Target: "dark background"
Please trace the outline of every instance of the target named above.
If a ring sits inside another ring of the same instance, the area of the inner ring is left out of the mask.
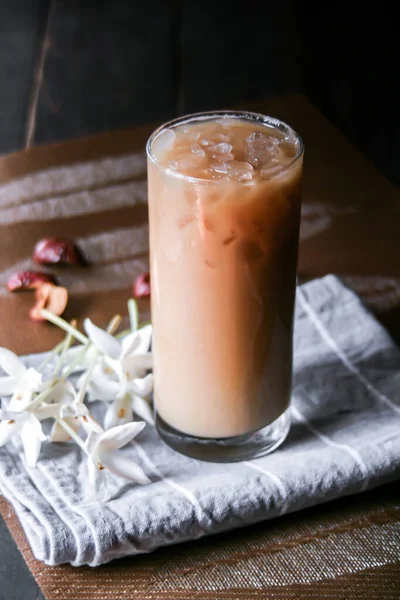
[[[223,108],[273,95],[301,92],[318,108],[394,182],[400,182],[400,126],[397,118],[400,95],[398,89],[398,21],[389,2],[368,3],[345,2],[315,3],[284,0],[243,2],[236,7],[232,0],[173,1],[165,0],[0,0],[0,154],[15,151],[24,147],[151,121],[164,120],[193,111]]]
[[[398,22],[389,3],[360,4],[349,1],[313,4],[286,0],[242,2],[236,9],[233,1],[100,0],[0,0],[0,155],[31,146],[153,121],[163,121],[187,112],[225,108],[275,95],[302,92],[323,113],[394,183],[400,183],[399,69]],[[0,600],[35,600],[42,597],[4,526],[0,522]]]

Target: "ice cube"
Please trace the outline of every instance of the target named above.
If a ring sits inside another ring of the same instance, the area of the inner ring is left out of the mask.
[[[168,162],[168,168],[172,169],[173,170],[177,170],[178,166],[178,162],[176,160],[172,160]]]
[[[226,164],[228,168],[228,173],[231,178],[241,182],[244,181],[251,181],[253,177],[254,170],[252,165],[246,162],[236,161],[238,160],[234,160],[227,163]]]
[[[223,162],[217,162],[213,164],[212,163],[211,167],[216,173],[227,174],[229,173],[229,163]]]
[[[153,143],[153,152],[158,156],[164,154],[171,149],[175,142],[176,138],[175,132],[171,129],[166,129],[160,133],[156,138]]]
[[[205,156],[205,152],[201,147],[199,144],[193,144],[191,147],[191,152],[195,155],[199,157],[203,157]]]
[[[232,145],[225,142],[221,142],[209,148],[209,149],[212,153],[217,155],[224,154],[229,154],[232,149]]]
[[[229,142],[230,140],[230,136],[224,133],[218,133],[213,137],[219,142]]]
[[[185,139],[189,141],[193,140],[194,141],[198,140],[200,137],[200,132],[196,131],[193,127],[187,126],[186,126],[182,128],[182,131],[185,135]]]
[[[246,156],[248,160],[253,166],[257,168],[271,161],[271,158],[274,157],[279,140],[275,137],[259,131],[258,132],[254,132],[246,139]]]
[[[225,128],[225,127],[230,129],[230,128],[238,125],[238,120],[234,118],[224,117],[225,118],[218,119],[217,122],[220,125]]]
[[[214,144],[213,143],[210,139],[205,138],[201,140],[200,139],[200,144],[205,147],[207,147]]]
[[[212,155],[212,156],[215,161],[219,162],[224,161],[224,162],[229,161],[234,159],[234,155],[231,153],[226,153],[228,154]]]
[[[189,154],[191,155],[186,155],[181,158],[178,159],[178,168],[179,170],[184,169],[199,168],[201,166],[204,157],[195,155],[193,154]]]
[[[284,163],[288,160],[287,159],[286,153],[283,147],[281,147],[279,143],[274,147],[272,158],[271,156],[271,162],[275,163],[280,162],[280,163]]]

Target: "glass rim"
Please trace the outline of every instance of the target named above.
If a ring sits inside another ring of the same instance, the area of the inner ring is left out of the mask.
[[[282,167],[281,171],[269,178],[269,180],[273,180],[289,170],[300,160],[304,153],[304,144],[301,136],[292,127],[282,120],[265,114],[243,110],[217,110],[213,111],[204,111],[195,113],[191,113],[175,118],[164,123],[155,129],[149,137],[146,144],[146,153],[149,160],[168,174],[177,178],[208,185],[216,185],[220,180],[205,179],[198,177],[189,176],[169,168],[162,164],[155,156],[152,150],[152,145],[160,134],[167,129],[195,121],[208,120],[216,119],[226,117],[254,121],[262,125],[271,125],[275,127],[279,130],[283,129],[294,135],[299,144],[297,153],[290,162]],[[244,186],[250,182],[237,182]]]

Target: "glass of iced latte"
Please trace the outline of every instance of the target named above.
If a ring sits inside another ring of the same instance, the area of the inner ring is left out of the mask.
[[[292,338],[300,217],[303,146],[301,139],[288,125],[274,118],[247,112],[225,111],[190,115],[165,124],[153,133],[147,144],[148,171],[154,372],[154,396],[157,429],[163,440],[181,453],[203,460],[231,461],[258,457],[272,451],[282,443],[288,432],[292,366]]]

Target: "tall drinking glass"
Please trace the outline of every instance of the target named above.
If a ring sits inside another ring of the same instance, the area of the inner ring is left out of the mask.
[[[189,115],[165,124],[153,133],[147,144],[148,171],[154,372],[154,395],[157,429],[163,440],[181,453],[204,460],[229,461],[258,457],[274,450],[283,442],[290,428],[289,407],[291,389],[293,316],[297,269],[303,151],[302,140],[288,125],[274,118],[247,112],[224,111]]]

